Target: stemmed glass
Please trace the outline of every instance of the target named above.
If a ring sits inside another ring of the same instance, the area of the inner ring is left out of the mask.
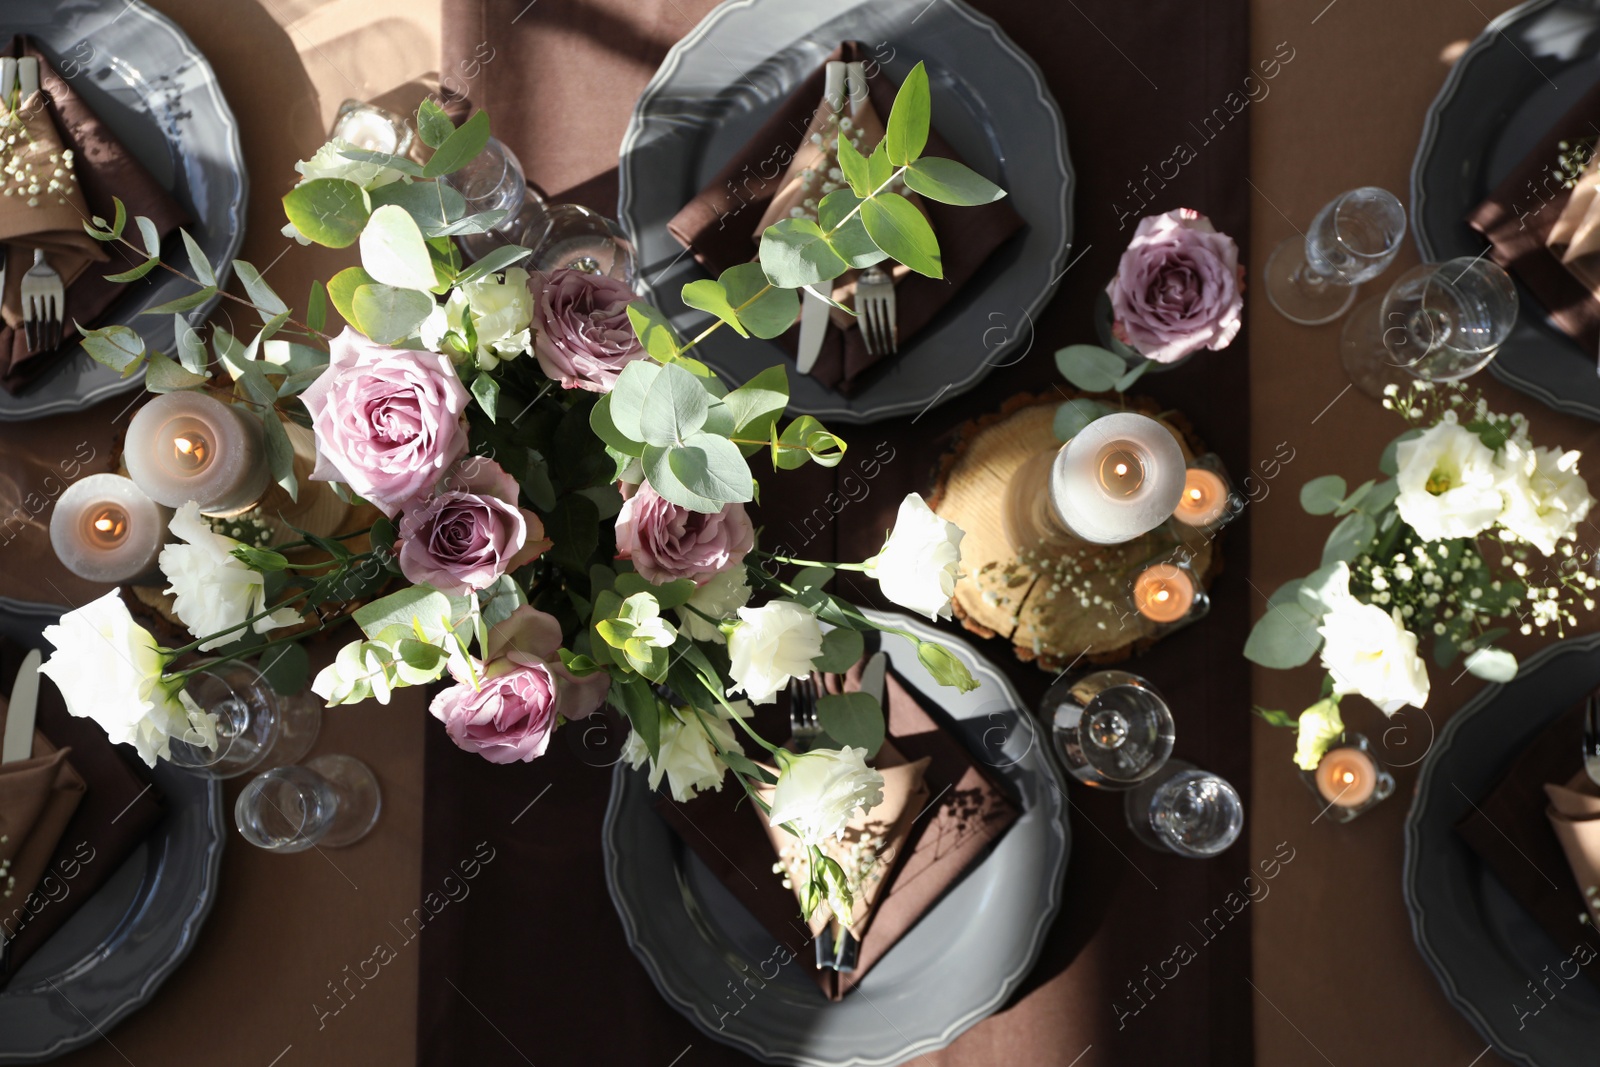
[[[536,269],[545,272],[566,268],[612,277],[632,287],[636,268],[632,244],[617,224],[596,212],[576,204],[558,204],[550,207],[542,220],[537,220],[524,234],[522,243],[534,249],[533,262]]]
[[[1290,238],[1278,244],[1266,263],[1264,288],[1270,302],[1285,317],[1300,324],[1313,325],[1334,321],[1352,305],[1359,285],[1380,275],[1392,262],[1400,249],[1405,229],[1405,210],[1397,198],[1381,188],[1363,187],[1346,192],[1321,208],[1303,238]]]
[[[314,758],[302,766],[279,767],[260,774],[244,787],[235,804],[235,821],[242,835],[252,844],[273,852],[299,852],[315,846],[344,847],[364,837],[374,827],[381,809],[381,795],[376,777],[368,766],[351,756],[334,754]]]
[[[1181,761],[1171,761],[1159,775],[1152,776],[1125,796],[1125,816],[1134,835],[1150,848],[1193,858],[1206,858],[1217,855],[1233,844],[1241,834],[1244,814],[1241,799],[1233,786],[1221,777]]]
[[[444,181],[462,195],[466,202],[468,215],[503,209],[507,214],[498,225],[483,233],[461,235],[456,239],[468,260],[476,261],[494,249],[509,244],[527,244],[524,238],[529,231],[540,233],[546,211],[545,199],[527,186],[523,169],[515,154],[496,138],[490,137],[482,153],[462,168],[444,177]]]
[[[1424,264],[1405,272],[1390,288],[1382,301],[1366,300],[1346,324],[1341,337],[1341,360],[1351,381],[1369,396],[1381,396],[1386,385],[1403,381],[1405,375],[1428,381],[1456,381],[1471,376],[1491,362],[1517,321],[1518,299],[1513,281],[1499,265],[1482,256],[1460,257],[1439,264]]]
[[[1068,772],[1085,784],[1112,790],[1128,789],[1157,772],[1171,754],[1174,738],[1174,721],[1166,702],[1148,681],[1124,671],[1111,670],[1096,672],[1074,681],[1056,683],[1046,694],[1040,711],[1052,728],[1055,751]]]
[[[185,680],[185,689],[201,709],[217,717],[216,745],[209,747],[192,727],[170,745],[170,762],[197,776],[218,779],[233,778],[260,768],[295,763],[305,755],[317,737],[321,721],[321,702],[308,694],[285,698],[277,695],[260,671],[245,662],[212,660],[201,663]]]

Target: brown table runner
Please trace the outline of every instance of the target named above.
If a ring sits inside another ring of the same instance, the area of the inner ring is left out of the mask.
[[[844,477],[870,477],[871,491],[804,547],[817,558],[862,558],[876,551],[904,492],[928,489],[934,452],[964,418],[1058,381],[1049,353],[1067,343],[1092,340],[1092,306],[1140,215],[1185,205],[1200,209],[1248,248],[1247,114],[1196,131],[1187,120],[1236,91],[1248,68],[1247,5],[1241,0],[1196,3],[1047,5],[1027,0],[981,0],[978,4],[1041,64],[1065,115],[1076,173],[1076,262],[1036,327],[1032,351],[963,399],[910,419],[844,428],[853,450],[839,469],[791,472],[760,515],[768,526],[799,519]],[[423,886],[487,838],[500,853],[501,876],[478,886],[471,900],[446,911],[422,945],[418,1031],[421,1064],[667,1064],[693,1045],[684,1062],[700,1066],[756,1062],[703,1036],[660,997],[627,947],[604,884],[600,834],[611,774],[601,745],[585,759],[574,730],[541,761],[490,767],[428,731]],[[1251,1063],[1250,910],[1237,907],[1259,858],[1241,844],[1220,859],[1204,863],[1153,854],[1135,844],[1123,824],[1120,797],[1072,787],[1073,852],[1062,909],[1034,971],[1008,1006],[920,1065]],[[668,48],[713,6],[708,0],[444,0],[444,70],[455,70],[488,40],[507,58],[483,64],[469,88],[536,183],[555,197],[615,212],[615,155],[635,100]],[[1236,525],[1227,538],[1228,571],[1217,585],[1212,617],[1132,664],[1169,694],[1178,720],[1177,756],[1217,770],[1249,794],[1249,674],[1239,652],[1249,620],[1245,530]],[[1241,474],[1249,465],[1245,344],[1149,379],[1142,389],[1185,410],[1203,437]],[[1033,703],[1051,679],[992,641],[984,649]],[[1192,145],[1195,156],[1171,178],[1154,171],[1179,142]],[[1180,944],[1193,956],[1174,971]]]

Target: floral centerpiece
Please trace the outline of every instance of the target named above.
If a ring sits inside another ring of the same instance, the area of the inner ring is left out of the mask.
[[[1425,707],[1431,686],[1419,648],[1426,643],[1441,669],[1461,658],[1465,671],[1489,681],[1507,681],[1517,673],[1516,658],[1495,643],[1514,628],[1523,635],[1554,629],[1559,636],[1595,605],[1596,579],[1572,544],[1594,501],[1578,471],[1579,453],[1532,445],[1526,417],[1493,413],[1480,395],[1459,383],[1416,382],[1405,388],[1390,384],[1383,403],[1411,426],[1382,453],[1379,476],[1351,490],[1340,476],[1317,477],[1302,488],[1301,503],[1308,512],[1341,517],[1327,539],[1319,569],[1278,589],[1249,637],[1244,654],[1263,666],[1290,670],[1318,657],[1325,674],[1320,698],[1298,716],[1258,709],[1271,723],[1299,728],[1296,763],[1309,771],[1344,730],[1339,704],[1346,695],[1360,694],[1390,716],[1404,707]]]
[[[430,708],[456,745],[498,764],[541,756],[555,730],[610,703],[631,722],[626,756],[683,801],[732,777],[767,811],[756,787],[775,784],[769,815],[811,849],[808,909],[824,898],[848,916],[850,891],[837,864],[814,847],[881,798],[882,777],[864,763],[884,734],[883,709],[859,693],[820,699],[819,722],[836,746],[795,756],[757,735],[746,718],[799,675],[847,669],[863,655],[863,631],[884,628],[826,588],[839,568],[865,571],[889,599],[931,617],[949,617],[962,533],[910,496],[881,554],[862,564],[815,564],[766,553],[745,507],[758,497],[754,469],[838,464],[847,444],[810,415],[786,420],[787,376],[780,365],[728,390],[691,351],[716,328],[769,339],[789,329],[799,313],[798,289],[892,258],[925,275],[941,276],[938,244],[922,213],[890,188],[899,181],[922,196],[957,205],[991,202],[1005,193],[955,161],[921,156],[929,131],[928,79],[920,64],[903,83],[881,141],[868,156],[833,131],[845,185],[821,200],[817,219],[782,219],[762,235],[759,260],[684,286],[684,303],[714,317],[689,341],[619,281],[563,269],[544,276],[518,267],[530,250],[509,245],[465,266],[452,238],[491,229],[504,213],[467,214],[464,199],[441,179],[479,155],[490,133],[481,111],[458,127],[430,100],[416,114],[427,163],[331,142],[298,167],[302,179],[283,199],[291,235],[304,242],[359,250],[360,262],[313,286],[298,316],[248,262],[233,265],[262,324],[248,340],[213,325],[210,352],[180,314],[219,293],[216,269],[188,239],[189,272],[165,261],[146,219],[92,219],[88,233],[146,256],[125,278],[165,268],[194,282],[194,294],[147,312],[180,315],[177,353],[154,352],[126,325],[84,332],[93,357],[126,374],[143,367],[150,391],[220,390],[260,422],[273,477],[291,497],[299,492],[285,420],[310,428],[316,440],[316,479],[382,513],[369,531],[268,545],[233,539],[185,507],[172,527],[186,542],[161,557],[179,617],[196,641],[163,650],[111,593],[46,632],[56,649],[47,666],[75,714],[95,717],[153,762],[174,736],[205,735],[206,715],[185,702],[181,656],[202,647],[226,659],[292,646],[301,635],[273,636],[287,623],[320,629],[349,617],[360,630],[311,685],[331,705],[388,699],[401,686],[443,683]],[[978,684],[953,654],[896,629],[935,678],[965,691]],[[128,669],[99,672],[108,640]],[[745,755],[740,735],[779,769],[776,776]],[[348,325],[327,331],[330,302]]]

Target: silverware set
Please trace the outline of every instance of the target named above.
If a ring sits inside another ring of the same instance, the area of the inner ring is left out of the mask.
[[[1600,698],[1592,692],[1586,699],[1582,743],[1582,751],[1585,772],[1593,782],[1600,785]]]
[[[48,262],[42,249],[33,249],[33,265],[23,275],[20,291],[25,338],[30,352],[52,349],[62,344],[65,287],[60,275]],[[40,89],[39,61],[33,57],[7,58],[0,59],[0,99],[12,113]],[[0,255],[0,292],[4,291],[7,280],[4,257]]]

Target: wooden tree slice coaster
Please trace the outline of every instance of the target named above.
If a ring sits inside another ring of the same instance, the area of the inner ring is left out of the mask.
[[[959,429],[956,445],[943,457],[929,505],[966,532],[962,547],[964,578],[957,583],[952,609],[965,628],[984,637],[1003,636],[1012,642],[1018,657],[1055,673],[1078,661],[1100,665],[1123,661],[1154,644],[1160,628],[1131,609],[1127,585],[1144,563],[1184,546],[1203,585],[1209,588],[1222,565],[1216,539],[1188,528],[1158,530],[1128,543],[1110,546],[1084,544],[1068,550],[1042,547],[1015,552],[1005,531],[1004,512],[1008,485],[1020,466],[1039,453],[1061,447],[1053,429],[1054,412],[1063,399],[1079,396],[1065,389],[1060,393],[1015,396],[998,411],[972,420]],[[1205,451],[1180,413],[1165,411],[1146,398],[1127,398],[1128,408],[1155,418],[1171,432],[1188,460]]]

